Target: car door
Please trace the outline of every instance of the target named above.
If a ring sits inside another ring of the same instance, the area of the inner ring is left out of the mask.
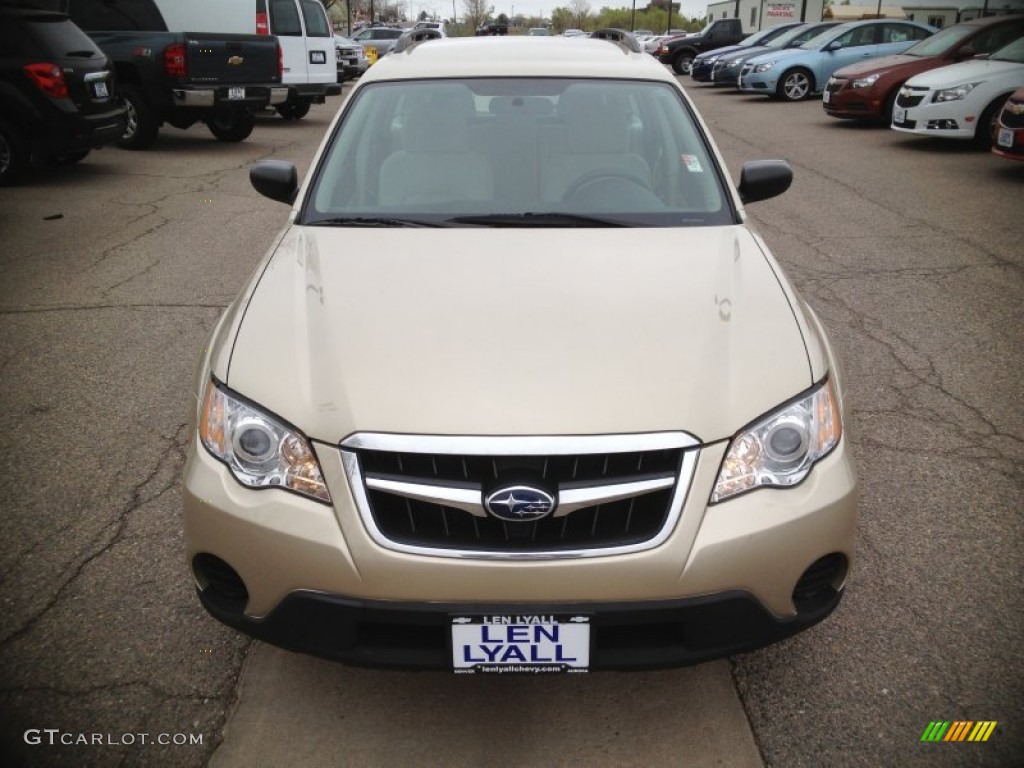
[[[319,0],[298,0],[305,33],[305,58],[309,83],[332,83],[336,81],[336,68],[333,50],[333,33],[323,5]]]
[[[267,0],[270,34],[277,36],[282,51],[284,64],[282,80],[284,84],[304,84],[309,82],[308,60],[300,13],[296,0]]]
[[[819,66],[815,73],[820,89],[836,70],[848,65],[877,55],[878,48],[877,39],[881,26],[877,24],[864,24],[850,29],[834,41],[840,43],[840,47],[832,50],[827,50],[832,43],[825,46],[824,55],[819,58]]]

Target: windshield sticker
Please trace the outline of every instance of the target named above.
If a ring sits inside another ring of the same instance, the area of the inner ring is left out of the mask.
[[[694,173],[702,173],[703,170],[698,158],[695,155],[683,154],[681,157],[683,163],[689,172]]]

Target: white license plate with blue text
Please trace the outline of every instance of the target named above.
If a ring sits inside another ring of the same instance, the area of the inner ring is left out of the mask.
[[[998,133],[997,140],[998,146],[1009,149],[1012,148],[1014,140],[1014,135],[1012,130],[1003,128],[1000,128]]]
[[[900,108],[896,107],[893,112],[893,122],[898,124],[903,123],[906,121],[907,110],[904,108]]]
[[[453,668],[456,673],[530,673],[586,672],[589,666],[590,648],[590,631],[589,616],[515,615],[492,615],[488,616],[455,616],[451,619]]]
[[[96,98],[103,99],[109,97],[109,91],[106,82],[96,82],[94,85]]]
[[[230,87],[228,90],[228,100],[240,100],[245,98],[245,87]]]

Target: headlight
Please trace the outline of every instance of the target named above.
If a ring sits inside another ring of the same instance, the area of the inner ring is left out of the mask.
[[[306,438],[268,414],[234,397],[211,379],[207,386],[199,421],[199,434],[202,444],[218,459],[225,463],[239,482],[252,488],[281,487],[329,504],[331,499],[316,458]]]
[[[738,58],[726,61],[725,64],[729,67],[733,67],[737,65],[742,63],[742,58]]]
[[[972,83],[959,86],[953,88],[936,91],[932,100],[937,103],[961,100],[965,98],[979,83]]]
[[[870,87],[879,79],[879,75],[875,74],[864,78],[860,78],[852,80],[851,85],[854,89]]]
[[[716,503],[742,492],[761,487],[783,487],[795,485],[806,477],[814,463],[830,452],[840,440],[842,430],[838,404],[832,383],[829,379],[802,399],[778,410],[733,438],[722,464],[710,501]]]
[[[756,65],[753,71],[758,73],[770,70],[774,66],[774,62],[769,62]]]

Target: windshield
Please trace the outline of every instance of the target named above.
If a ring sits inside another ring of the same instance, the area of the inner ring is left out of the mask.
[[[942,30],[914,45],[904,52],[907,55],[922,57],[929,57],[943,54],[954,47],[963,39],[976,31],[977,27],[965,25],[956,25]]]
[[[808,50],[817,50],[834,38],[838,37],[842,34],[850,29],[852,25],[848,25],[844,24],[829,28],[814,36],[800,46],[801,49]]]
[[[1020,38],[1015,41],[993,53],[990,57],[990,60],[995,60],[1019,63],[1024,63],[1024,38]]]
[[[791,30],[787,28],[769,28],[754,33],[739,43],[739,47],[747,47],[766,44],[769,41],[774,40],[784,35]]]
[[[303,211],[304,223],[359,221],[359,225],[400,223],[514,226],[517,215],[552,226],[580,226],[587,216],[605,226],[694,226],[733,223],[734,217],[720,172],[693,117],[678,91],[666,83],[637,81],[501,78],[377,82],[358,89],[328,144]]]
[[[788,30],[783,34],[764,44],[768,47],[775,48],[785,48],[790,46],[790,44],[801,45],[821,33],[827,31],[837,25],[831,24],[824,25],[804,25]]]

